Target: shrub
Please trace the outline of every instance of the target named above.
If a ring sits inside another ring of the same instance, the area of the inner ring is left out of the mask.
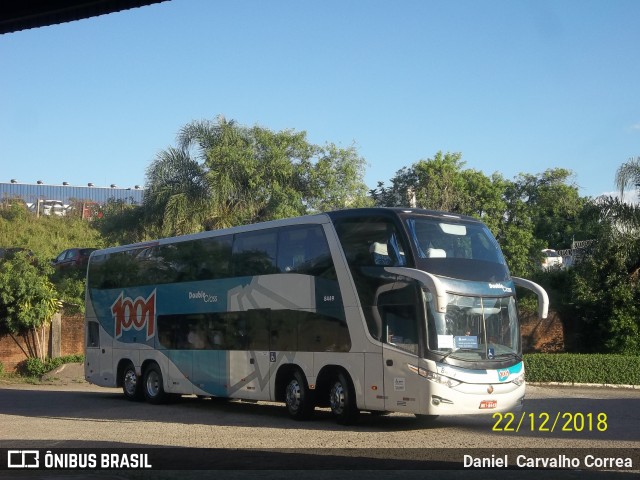
[[[46,373],[46,369],[45,364],[41,359],[34,357],[30,357],[22,362],[18,365],[18,369],[20,373],[26,376],[33,377],[40,377]]]
[[[74,355],[70,355],[43,360],[34,357],[29,358],[19,364],[18,369],[21,374],[30,377],[40,377],[60,366],[67,363],[84,363],[84,356],[81,354],[76,354]]]
[[[71,354],[73,355],[69,355],[61,357],[63,363],[84,363],[84,355],[82,354]]]
[[[524,356],[526,369],[526,379],[530,382],[557,382],[607,384],[623,384],[640,385],[640,357],[636,356],[597,354],[528,354]]]

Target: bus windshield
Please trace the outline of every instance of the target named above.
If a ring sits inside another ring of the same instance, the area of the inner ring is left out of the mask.
[[[446,313],[435,312],[429,293],[425,293],[427,312],[427,331],[429,335],[428,344],[431,351],[464,361],[477,361],[501,359],[520,355],[520,337],[515,300],[514,296],[500,297],[479,297],[448,294]]]
[[[470,222],[461,222],[454,219],[450,221],[428,217],[413,216],[405,218],[405,222],[415,254],[417,268],[437,275],[474,281],[500,282],[509,279],[509,273],[503,256],[497,242],[487,227],[480,223]]]

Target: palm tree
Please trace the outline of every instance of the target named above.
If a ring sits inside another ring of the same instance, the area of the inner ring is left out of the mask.
[[[598,213],[600,221],[607,223],[612,227],[611,234],[617,235],[621,234],[626,235],[631,235],[632,239],[637,240],[640,226],[640,205],[630,204],[625,202],[620,198],[609,196],[603,196],[595,199],[596,212]]]
[[[143,205],[149,225],[161,236],[173,235],[304,214],[311,209],[324,209],[356,204],[366,196],[366,189],[362,177],[365,161],[357,155],[355,148],[342,149],[330,144],[323,148],[310,144],[306,138],[306,133],[287,130],[276,132],[258,126],[247,128],[219,116],[215,121],[197,121],[187,124],[178,134],[176,147],[160,152],[147,171],[147,185]]]
[[[621,199],[626,188],[633,187],[640,188],[640,157],[636,157],[635,159],[632,158],[627,162],[620,166],[616,174],[615,182],[618,189],[619,188]],[[640,199],[640,191],[638,195]]]
[[[227,121],[223,116],[218,116],[215,122],[205,120],[191,122],[182,128],[178,136],[178,146],[186,151],[196,149],[204,172],[204,181],[210,186],[209,191],[210,198],[208,215],[204,222],[206,229],[222,228],[244,223],[253,219],[258,209],[256,195],[260,188],[256,181],[259,170],[255,141],[250,130],[237,124],[234,120]]]
[[[210,187],[205,178],[205,172],[199,162],[191,157],[187,151],[170,147],[166,150],[160,152],[147,170],[147,186],[143,202],[146,217],[156,234],[167,236],[191,233],[201,230],[210,209]]]

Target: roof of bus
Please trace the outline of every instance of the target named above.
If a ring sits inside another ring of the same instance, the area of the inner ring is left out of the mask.
[[[427,216],[444,219],[457,219],[474,222],[481,222],[473,217],[465,215],[441,211],[422,209],[418,208],[396,207],[372,207],[370,208],[356,208],[332,211],[327,213],[333,220],[344,218],[355,217],[365,215],[393,216],[407,214]]]

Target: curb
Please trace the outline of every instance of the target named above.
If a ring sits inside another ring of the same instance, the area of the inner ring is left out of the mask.
[[[527,385],[538,386],[549,386],[572,387],[599,388],[627,389],[636,390],[640,390],[640,385],[611,384],[587,383],[561,382],[527,382]]]

